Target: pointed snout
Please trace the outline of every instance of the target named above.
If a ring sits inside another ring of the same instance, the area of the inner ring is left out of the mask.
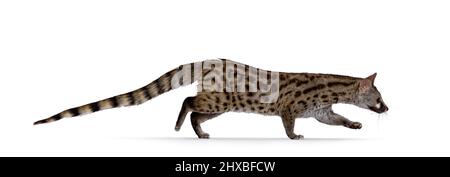
[[[388,111],[389,109],[385,104],[381,102],[382,103],[379,103],[376,105],[372,107],[373,106],[369,106],[369,109],[377,113],[383,113]]]

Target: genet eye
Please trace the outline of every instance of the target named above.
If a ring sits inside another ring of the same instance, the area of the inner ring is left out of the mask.
[[[377,103],[381,103],[381,98],[378,98],[377,101]]]

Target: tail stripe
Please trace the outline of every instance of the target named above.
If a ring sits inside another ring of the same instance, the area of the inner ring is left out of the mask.
[[[161,81],[163,80],[159,79],[158,80],[156,83],[156,86],[158,95],[165,93],[164,92],[164,87],[162,82]]]
[[[59,114],[53,116],[54,121],[56,121],[62,119],[62,116]]]
[[[136,101],[137,101],[134,96],[133,93],[134,92],[131,92],[127,93],[127,96],[129,105],[135,105]]]
[[[117,97],[111,97],[113,98],[109,98],[109,100],[113,108],[120,106],[119,105],[119,103],[117,99],[119,98]]]
[[[147,95],[148,100],[152,99],[153,97],[151,93],[151,91],[149,85],[148,85],[144,87],[145,93],[146,97]]]
[[[92,112],[95,112],[100,110],[100,104],[99,106],[98,102],[94,102],[94,103],[89,104],[90,109],[91,107]]]
[[[73,117],[80,115],[78,108],[72,108],[68,110],[67,110],[72,116]]]
[[[140,91],[143,95],[145,99],[146,100],[150,100],[151,98],[151,97],[147,89],[145,89],[146,87],[142,88],[141,87]]]

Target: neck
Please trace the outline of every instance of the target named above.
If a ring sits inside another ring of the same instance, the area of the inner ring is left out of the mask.
[[[333,103],[339,103],[352,104],[355,102],[359,85],[359,78],[354,78],[338,76],[331,76],[327,81],[328,91],[331,96],[330,102],[331,100],[332,102]]]

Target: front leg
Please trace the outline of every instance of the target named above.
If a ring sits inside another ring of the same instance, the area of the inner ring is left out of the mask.
[[[330,106],[329,107],[318,110],[315,114],[315,118],[320,122],[330,125],[340,125],[344,126],[348,128],[355,129],[360,129],[362,128],[362,124],[358,122],[353,122],[342,116],[333,112]]]
[[[295,117],[291,116],[290,113],[291,112],[285,112],[281,117],[283,124],[286,133],[289,138],[295,140],[302,139],[305,138],[301,135],[298,135],[294,133],[295,121]]]

